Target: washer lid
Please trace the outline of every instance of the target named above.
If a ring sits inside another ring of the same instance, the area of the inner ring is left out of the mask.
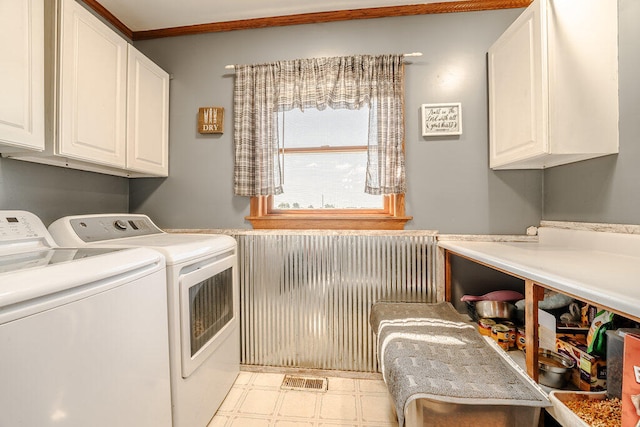
[[[122,250],[113,248],[81,248],[77,249],[63,248],[51,249],[24,252],[0,256],[0,274],[34,268],[40,268],[60,263],[64,263],[78,260]]]
[[[87,291],[87,286],[104,289],[126,283],[135,279],[165,268],[164,257],[156,251],[142,248],[120,249],[92,248],[81,249],[52,249],[17,253],[0,256],[0,318],[4,309],[8,306],[78,288],[78,292]]]

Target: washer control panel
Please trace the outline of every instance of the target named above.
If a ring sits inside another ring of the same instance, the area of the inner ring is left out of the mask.
[[[47,229],[39,218],[30,212],[24,211],[18,211],[0,210],[0,241],[5,242],[14,242],[22,240],[43,239],[52,243],[54,242],[50,237]]]
[[[57,246],[53,239],[40,219],[35,214],[26,211],[10,210],[0,210],[0,255],[6,254],[7,252],[12,253],[41,250],[47,248],[54,248]]]

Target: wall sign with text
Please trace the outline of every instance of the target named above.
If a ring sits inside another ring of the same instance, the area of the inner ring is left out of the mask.
[[[223,133],[224,113],[224,107],[199,107],[198,122],[198,131],[202,134],[219,134]]]
[[[422,136],[428,136],[451,135],[462,135],[462,120],[461,103],[443,103],[441,104],[422,104],[421,108],[422,116]]]

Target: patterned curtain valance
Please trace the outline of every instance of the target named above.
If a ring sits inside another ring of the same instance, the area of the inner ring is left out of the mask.
[[[365,192],[372,194],[405,193],[404,154],[402,146],[404,138],[403,96],[404,80],[403,55],[358,56],[303,59],[256,65],[237,65],[234,92],[235,194],[249,196],[281,194],[282,190],[282,178],[279,156],[279,144],[277,130],[277,112],[309,108],[358,109],[365,106],[370,106],[368,163]]]

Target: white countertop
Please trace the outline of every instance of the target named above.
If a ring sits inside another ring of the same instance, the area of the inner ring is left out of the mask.
[[[556,290],[572,296],[613,310],[640,319],[640,235],[576,230],[566,230],[544,227],[539,229],[539,241],[523,242],[447,240],[440,240],[438,244],[441,248]]]

